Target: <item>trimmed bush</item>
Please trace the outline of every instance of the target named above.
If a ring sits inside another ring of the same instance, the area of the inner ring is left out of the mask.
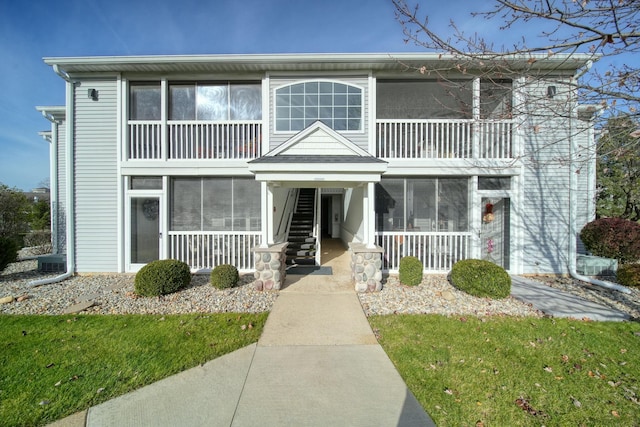
[[[135,293],[142,296],[157,296],[164,295],[175,292],[188,286],[191,281],[191,274],[189,266],[185,263],[181,261],[169,259],[170,260],[159,260],[153,261],[142,267],[136,275],[134,285]]]
[[[210,277],[211,285],[219,289],[224,289],[234,287],[238,283],[239,279],[239,274],[237,269],[235,266],[228,264],[222,264],[215,267],[212,271]]]
[[[52,252],[52,237],[50,231],[30,231],[24,238],[24,243],[25,247],[30,247],[32,252],[37,255],[48,254]]]
[[[399,270],[399,279],[402,284],[410,286],[415,286],[421,283],[423,275],[423,266],[421,261],[417,257],[411,256],[406,256],[400,259]]]
[[[511,279],[507,272],[501,267],[486,260],[472,259],[457,261],[453,266],[450,275],[451,283],[457,288],[468,294],[479,297],[488,297],[496,299],[500,299],[505,298],[510,295],[511,285]]]
[[[633,263],[640,260],[640,224],[635,222],[620,218],[602,218],[591,222],[584,226],[580,233],[580,238],[589,252],[596,256],[608,258],[617,259],[620,264]]]
[[[0,237],[0,272],[2,272],[9,264],[14,262],[17,260],[18,250],[19,249],[18,245],[14,240],[3,237]]]
[[[640,264],[624,264],[620,266],[619,265],[616,275],[618,283],[624,286],[633,287],[640,287]]]

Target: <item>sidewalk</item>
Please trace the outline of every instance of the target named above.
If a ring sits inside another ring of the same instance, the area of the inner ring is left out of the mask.
[[[431,426],[435,425],[408,389],[393,365],[376,340],[351,284],[348,252],[324,264],[333,267],[333,275],[287,276],[286,283],[270,314],[259,342],[184,372],[91,408],[86,413],[86,426],[234,426]],[[80,413],[52,425],[58,427],[79,427],[85,425],[85,413]]]

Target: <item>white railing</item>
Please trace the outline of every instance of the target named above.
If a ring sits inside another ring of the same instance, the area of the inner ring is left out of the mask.
[[[511,158],[513,154],[512,139],[513,125],[511,121],[448,119],[446,120],[377,120],[376,125],[376,156],[382,158],[457,158],[461,159],[472,158]]]
[[[194,270],[212,270],[216,265],[227,264],[234,265],[240,271],[249,271],[255,268],[254,254],[253,249],[261,243],[261,235],[260,231],[252,232],[211,232],[201,231],[191,232],[169,231],[169,258],[177,259],[186,263]]]
[[[469,257],[471,232],[376,232],[376,241],[383,249],[384,269],[390,271],[398,271],[400,259],[405,256],[415,256],[423,263],[424,271],[433,272],[449,271],[455,262]]]
[[[218,121],[214,122],[202,121],[169,121],[165,129],[160,121],[129,121],[128,132],[128,159],[142,160],[163,158],[163,136],[166,132],[167,159],[173,160],[198,159],[251,159],[260,157],[262,126],[261,121]]]
[[[129,159],[162,159],[162,127],[160,122],[156,121],[130,121],[128,129],[128,146],[127,153]]]

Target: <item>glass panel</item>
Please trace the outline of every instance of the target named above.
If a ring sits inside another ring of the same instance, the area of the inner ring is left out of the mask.
[[[362,130],[362,124],[361,114],[362,108],[362,89],[344,84],[328,82],[305,82],[281,88],[276,91],[276,131],[297,131],[319,120],[336,130]],[[293,94],[288,97],[287,89]],[[349,118],[354,120],[346,120],[349,113]],[[347,107],[351,109],[347,114]],[[291,118],[296,120],[287,121]]]
[[[380,183],[376,184],[375,197],[376,223],[376,227],[377,231],[390,230],[404,229],[404,179],[383,179]]]
[[[134,264],[144,264],[159,259],[159,232],[160,228],[159,209],[159,198],[131,198],[131,222],[130,226],[131,232],[131,258],[130,262]]]
[[[408,81],[378,81],[377,85],[376,106],[377,119],[426,119],[449,118],[472,119],[472,80],[466,80],[436,81],[432,80]]]
[[[234,230],[241,231],[259,231],[261,223],[261,191],[260,184],[254,180],[246,179],[234,179],[233,194]]]
[[[145,189],[160,190],[162,189],[162,177],[130,177],[130,189],[135,190],[141,190]]]
[[[483,119],[510,119],[512,116],[512,80],[488,80],[482,79],[480,83],[480,117]]]
[[[229,120],[229,96],[228,85],[203,85],[197,87],[196,109],[198,120]]]
[[[436,185],[437,179],[434,178],[430,179],[423,179],[407,180],[407,207],[408,213],[407,230],[412,230],[426,232],[436,231],[436,213],[437,209],[436,190]]]
[[[201,230],[201,178],[175,178],[172,180],[171,197],[171,213],[170,228],[174,231],[194,231]]]
[[[161,120],[161,90],[159,84],[130,84],[130,120]]]
[[[510,198],[483,198],[481,207],[482,213],[482,221],[480,237],[481,243],[481,254],[482,258],[501,266],[506,269],[510,268]]]
[[[203,185],[203,222],[205,230],[218,231],[231,231],[233,226],[232,205],[232,178],[205,178]]]
[[[195,104],[196,106],[195,85],[171,85],[169,95],[169,119],[174,120],[194,120],[196,117]]]
[[[478,190],[511,190],[511,177],[478,177]]]
[[[230,120],[260,120],[262,117],[262,89],[260,84],[230,84]]]
[[[438,180],[438,197],[439,201],[438,206],[438,231],[452,232],[459,231],[466,231],[468,227],[468,180],[465,178],[442,178]]]

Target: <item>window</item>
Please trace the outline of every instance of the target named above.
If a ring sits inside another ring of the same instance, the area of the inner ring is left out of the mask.
[[[511,177],[478,177],[478,190],[511,190]]]
[[[376,227],[378,231],[387,231],[456,232],[468,230],[468,178],[415,178],[413,179],[382,179],[380,183],[376,185]]]
[[[129,115],[131,120],[161,120],[161,88],[159,83],[136,83],[130,85],[130,111]]]
[[[472,80],[453,80],[449,81],[421,80],[410,81],[402,80],[378,80],[377,85],[376,113],[378,119],[428,119],[449,118],[468,119],[472,118]]]
[[[177,83],[169,85],[169,120],[202,120],[215,121],[238,120],[260,120],[262,116],[261,83]]]
[[[130,177],[130,189],[135,190],[162,190],[162,177]]]
[[[260,184],[253,179],[237,178],[173,178],[171,185],[171,211],[170,226],[172,231],[257,231],[261,230]]]
[[[300,131],[317,121],[322,122],[336,131],[362,131],[362,114],[363,94],[360,88],[342,83],[327,81],[311,81],[288,85],[277,89],[275,93],[275,111],[276,119],[275,123],[276,131]]]

